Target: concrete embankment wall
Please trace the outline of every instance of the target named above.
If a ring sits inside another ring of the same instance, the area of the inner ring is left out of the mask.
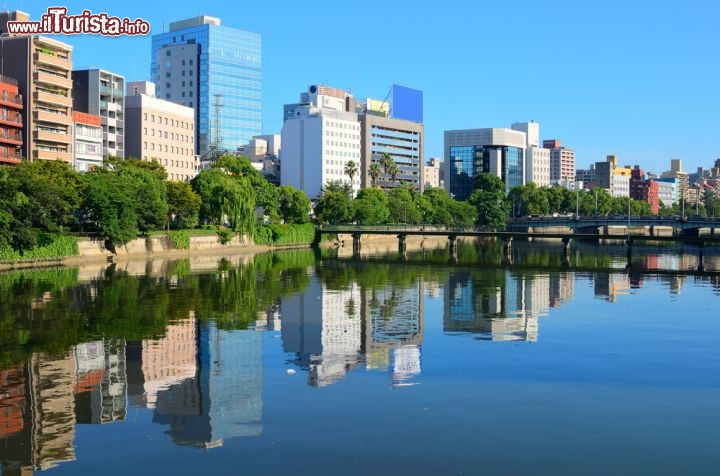
[[[236,236],[226,244],[221,244],[216,235],[200,235],[190,236],[190,249],[179,250],[172,248],[169,237],[161,235],[146,238],[140,238],[133,240],[124,245],[115,247],[115,253],[105,247],[105,241],[86,238],[80,239],[78,258],[115,258],[152,255],[164,253],[178,253],[211,250],[225,250],[233,248],[253,247],[252,242],[245,236]]]

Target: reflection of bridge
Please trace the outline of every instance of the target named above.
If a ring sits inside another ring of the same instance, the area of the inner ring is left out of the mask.
[[[633,242],[678,242],[698,245],[700,261],[699,271],[703,271],[703,248],[705,244],[720,244],[720,220],[659,220],[663,222],[683,224],[691,223],[694,228],[685,228],[686,233],[676,233],[668,227],[659,225],[652,219],[624,219],[623,223],[612,218],[590,220],[552,219],[514,221],[511,227],[516,229],[526,227],[526,231],[499,231],[462,227],[412,226],[371,226],[325,225],[317,228],[317,242],[324,235],[350,234],[353,238],[353,257],[360,257],[361,241],[362,235],[393,235],[398,237],[398,252],[404,256],[406,249],[406,240],[408,236],[448,236],[451,259],[457,259],[457,237],[468,237],[500,239],[505,243],[504,250],[507,262],[511,263],[510,250],[513,239],[530,241],[538,239],[556,239],[563,243],[564,259],[568,259],[569,247],[573,240],[595,241],[599,243],[620,242],[627,244],[628,267],[631,262]],[[563,225],[577,222],[583,225],[572,227]],[[646,225],[646,221],[656,223],[655,227]],[[526,226],[531,222],[535,226]],[[536,231],[543,228],[548,231]],[[590,228],[594,232],[587,232]]]

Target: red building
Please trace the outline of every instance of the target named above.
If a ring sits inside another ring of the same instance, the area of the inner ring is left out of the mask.
[[[653,179],[649,179],[645,182],[646,184],[646,200],[650,205],[653,216],[659,214],[659,186],[657,182]]]
[[[650,204],[651,210],[653,215],[657,215],[659,212],[659,187],[657,182],[651,179],[645,180],[645,176],[644,172],[640,167],[636,165],[631,172],[630,185],[630,197],[631,199],[644,201]]]
[[[22,135],[23,123],[21,112],[23,108],[21,95],[19,93],[17,80],[0,74],[0,164],[15,164],[20,163],[22,158],[21,151],[23,144],[23,139]]]

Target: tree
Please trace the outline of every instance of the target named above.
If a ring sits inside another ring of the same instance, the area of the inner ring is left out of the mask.
[[[0,167],[0,248],[13,248],[22,254],[25,250],[33,248],[36,244],[36,236],[33,230],[30,218],[32,211],[31,203],[25,194],[20,191],[20,183],[13,167]]]
[[[27,217],[33,227],[41,230],[54,232],[61,231],[75,220],[73,212],[81,205],[83,190],[83,184],[78,173],[74,171],[68,163],[58,160],[56,161],[46,161],[24,162],[15,167],[18,191],[24,194],[32,205],[27,211]]]
[[[354,176],[357,175],[358,171],[358,167],[355,161],[351,160],[346,163],[344,170],[344,173],[349,176],[351,188],[352,187]]]
[[[377,163],[372,163],[369,167],[369,172],[368,172],[371,179],[371,185],[374,187],[376,184],[376,182],[379,177],[381,173],[381,169],[379,164]]]
[[[500,178],[492,174],[486,173],[481,173],[476,176],[475,181],[475,188],[471,194],[468,202],[475,207],[477,214],[477,224],[488,226],[495,228],[500,228],[504,226],[509,215],[510,210],[510,206],[505,197],[505,185]]]
[[[224,181],[227,174],[222,170],[215,168],[211,168],[203,170],[191,180],[190,184],[192,189],[201,199],[201,204],[199,212],[199,219],[209,223],[216,222],[219,211],[214,208],[215,203],[213,200],[213,190],[216,185]]]
[[[430,206],[426,213],[425,218],[427,222],[436,225],[450,225],[452,221],[452,216],[449,210],[449,204],[452,199],[443,188],[438,188],[430,187],[425,190],[423,197],[426,199]]]
[[[374,188],[361,189],[353,203],[354,211],[354,216],[357,222],[362,225],[375,225],[387,222],[389,216],[388,203],[388,197],[384,191]]]
[[[104,161],[107,166],[112,169],[117,171],[129,168],[134,168],[144,170],[152,174],[162,181],[166,181],[168,176],[165,168],[161,165],[157,159],[147,160],[141,160],[137,158],[130,157],[125,160],[121,158],[113,156],[108,156]]]
[[[410,191],[403,187],[398,187],[391,190],[388,195],[388,205],[390,220],[396,223],[417,223],[421,221],[421,212],[416,206]]]
[[[86,173],[83,177],[87,190],[82,208],[85,223],[111,243],[116,244],[125,243],[137,237],[139,232],[135,198],[132,193],[135,184],[131,182],[129,175],[122,175],[111,170],[98,168]]]
[[[194,228],[198,224],[199,212],[202,204],[200,196],[193,191],[190,184],[182,182],[166,182],[168,210],[167,217],[168,227],[172,226],[173,228],[184,229]]]
[[[279,188],[280,215],[285,223],[300,224],[309,222],[310,201],[306,193],[291,186],[284,185]]]
[[[353,202],[347,194],[339,192],[327,192],[322,194],[315,207],[314,213],[317,219],[320,224],[345,224],[353,222],[354,216]]]
[[[272,184],[270,184],[261,172],[255,168],[248,158],[244,156],[225,155],[219,158],[213,163],[212,168],[225,170],[230,177],[243,177],[247,178],[255,192],[255,200],[256,206],[263,208],[263,212],[273,221],[279,220],[279,211],[280,205],[279,201],[278,188]]]
[[[705,206],[707,215],[713,217],[720,217],[720,193],[706,189],[705,202]]]
[[[352,199],[352,189],[350,185],[346,182],[339,180],[330,180],[322,186],[320,195],[322,196],[327,193],[331,193],[335,192],[344,194],[348,196],[348,198]]]

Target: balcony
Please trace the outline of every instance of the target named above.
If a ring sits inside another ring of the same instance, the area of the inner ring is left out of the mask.
[[[10,112],[6,111],[0,111],[0,125],[8,125],[16,127],[22,127],[22,117],[19,113],[11,111]]]
[[[22,109],[23,105],[22,104],[22,95],[18,94],[13,94],[6,92],[8,91],[3,91],[0,95],[0,105],[3,105],[19,109]]]
[[[57,151],[37,149],[33,151],[33,160],[62,160],[66,162],[72,163],[72,154],[68,152],[62,151]]]
[[[18,164],[22,162],[22,157],[19,151],[15,152],[10,151],[4,152],[0,151],[0,163],[11,164]]]
[[[35,118],[34,118],[36,122],[45,122],[59,124],[68,125],[72,123],[72,117],[68,115],[61,113],[50,112],[45,110],[40,109],[36,109],[35,112]]]
[[[60,94],[43,91],[37,91],[33,93],[35,101],[47,102],[46,103],[61,105],[67,107],[72,107],[72,98]]]
[[[59,74],[52,73],[41,71],[36,71],[34,74],[34,79],[35,81],[48,84],[65,88],[72,88],[72,80],[66,77]]]
[[[58,143],[68,144],[72,143],[73,139],[72,135],[70,134],[55,132],[53,132],[37,129],[33,131],[33,137],[35,141],[40,141]]]
[[[0,143],[10,144],[17,145],[22,145],[23,141],[22,134],[18,131],[0,130]]]
[[[72,69],[72,62],[68,59],[57,55],[52,52],[46,52],[36,51],[33,56],[34,60],[42,64],[51,65],[64,70],[71,71]]]

